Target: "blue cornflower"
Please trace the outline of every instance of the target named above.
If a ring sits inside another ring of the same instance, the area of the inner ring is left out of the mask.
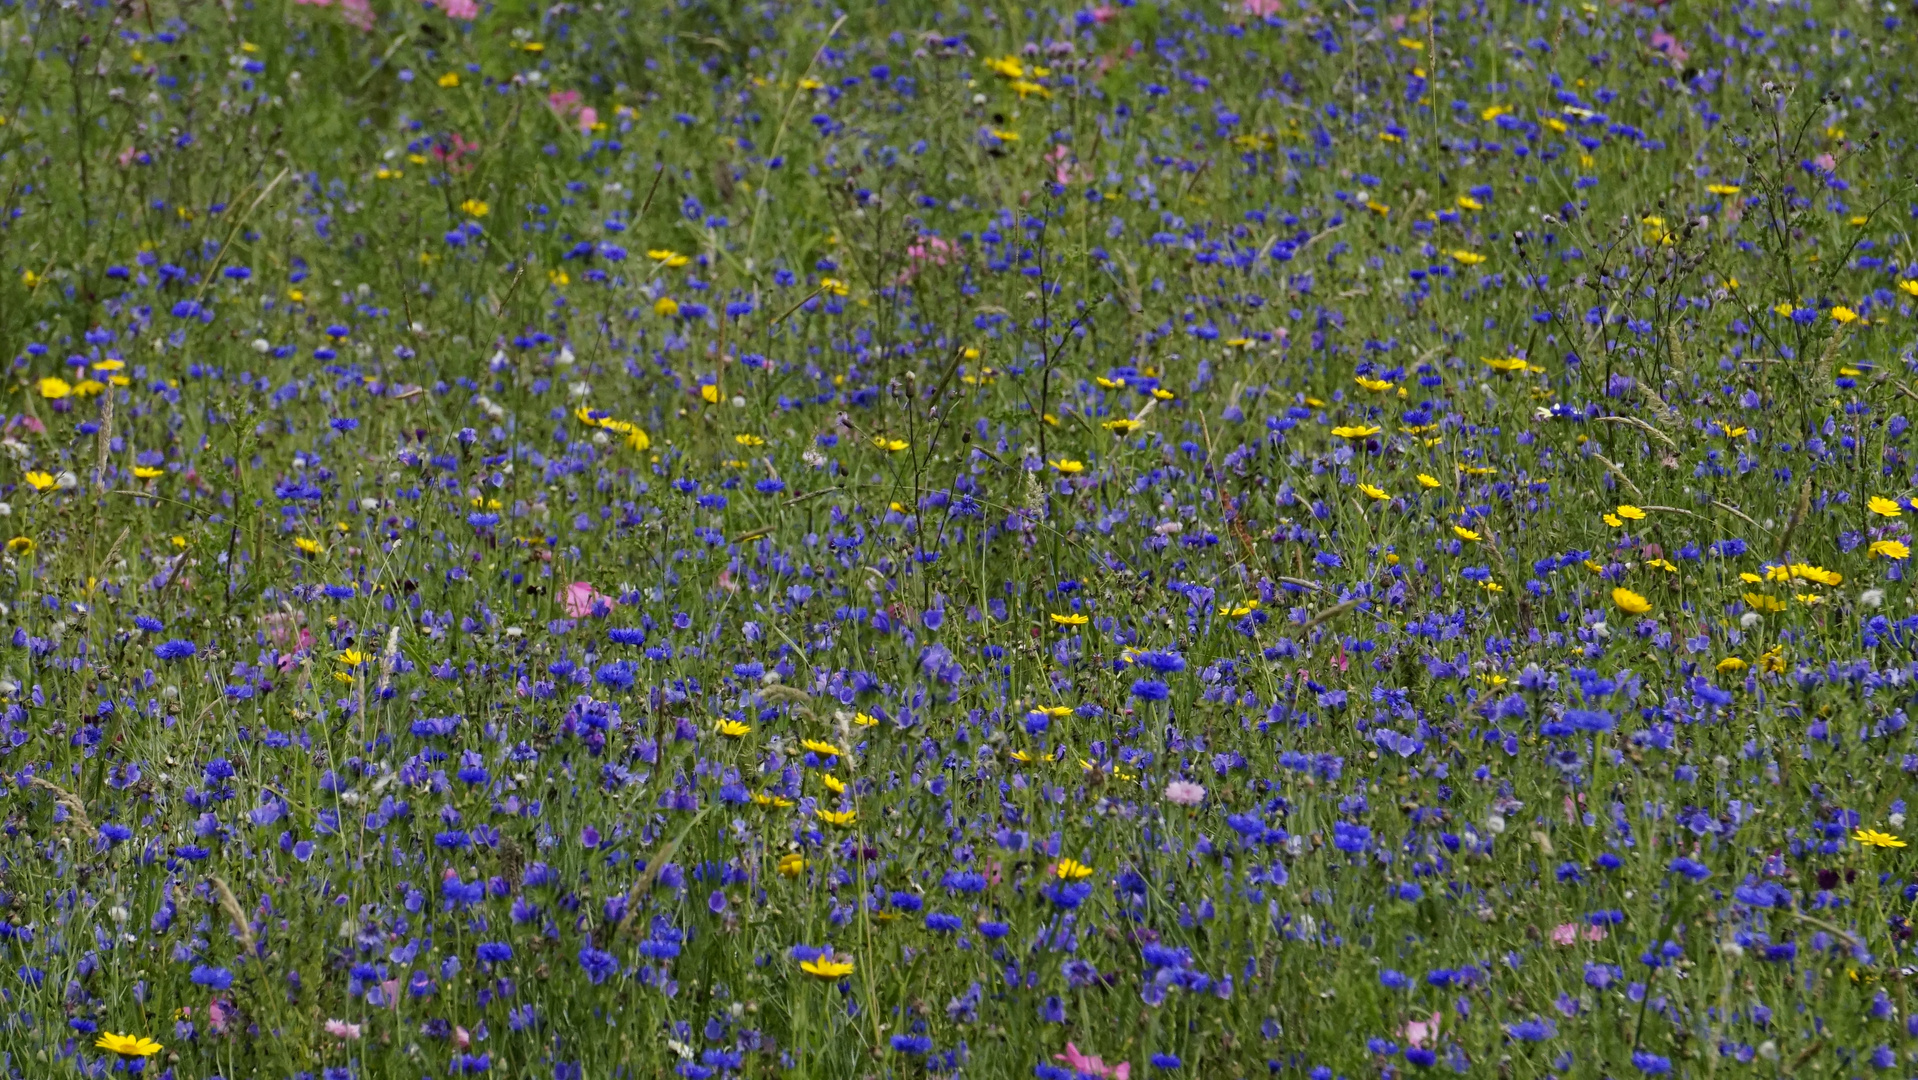
[[[635,676],[633,663],[625,661],[617,661],[599,666],[594,676],[599,683],[612,689],[621,690],[629,689],[633,685]]]
[[[579,963],[591,983],[597,985],[618,972],[619,966],[617,959],[609,953],[588,945],[581,948],[578,955]]]
[[[894,1035],[889,1042],[894,1051],[913,1056],[921,1056],[930,1052],[933,1045],[932,1040],[927,1036],[904,1035]]]
[[[1670,1072],[1672,1064],[1669,1058],[1653,1054],[1647,1051],[1640,1050],[1633,1052],[1631,1059],[1633,1066],[1648,1075],[1663,1075]]]
[[[1092,885],[1088,882],[1053,882],[1041,888],[1042,894],[1056,906],[1066,910],[1077,909],[1092,893]]]
[[[1506,1030],[1509,1036],[1516,1041],[1529,1042],[1539,1042],[1555,1037],[1556,1033],[1555,1024],[1549,1020],[1533,1019],[1507,1025]]]
[[[1354,854],[1363,853],[1369,846],[1372,832],[1367,827],[1344,822],[1335,822],[1334,827],[1334,847],[1341,851]]]
[[[194,984],[207,987],[216,991],[223,991],[231,987],[233,980],[232,973],[227,969],[205,965],[198,965],[191,970],[190,979]]]
[[[1668,867],[1669,871],[1681,874],[1695,883],[1702,882],[1710,877],[1712,873],[1710,869],[1700,862],[1686,857],[1673,858]]]
[[[161,643],[155,649],[155,655],[162,660],[178,660],[193,657],[197,652],[197,646],[194,642],[182,639],[173,639]]]
[[[1574,709],[1565,711],[1564,718],[1565,722],[1577,731],[1592,733],[1603,733],[1612,731],[1616,725],[1613,717],[1609,712],[1601,710],[1585,710]]]
[[[1156,650],[1132,654],[1132,660],[1135,665],[1159,674],[1175,673],[1185,670],[1186,664],[1184,658],[1173,652]]]
[[[1163,701],[1169,697],[1169,688],[1164,682],[1157,680],[1139,680],[1131,686],[1131,695],[1144,701]]]

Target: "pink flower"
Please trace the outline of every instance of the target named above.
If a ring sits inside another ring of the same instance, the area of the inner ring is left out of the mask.
[[[1110,1080],[1129,1080],[1130,1069],[1129,1062],[1122,1062],[1112,1066],[1106,1065],[1100,1057],[1082,1054],[1070,1040],[1066,1045],[1065,1053],[1054,1055],[1055,1060],[1064,1062],[1076,1072],[1087,1075],[1110,1078]]]
[[[1116,10],[1110,6],[1102,4],[1093,8],[1090,13],[1097,24],[1104,25],[1116,16]]]
[[[1589,942],[1595,943],[1603,941],[1608,937],[1608,932],[1604,927],[1595,925],[1587,928],[1585,932],[1585,939]]]
[[[1168,801],[1181,806],[1197,806],[1205,799],[1205,790],[1203,786],[1187,780],[1173,780],[1166,785],[1164,796]]]
[[[562,120],[573,119],[577,125],[582,134],[589,133],[598,122],[598,115],[595,108],[583,105],[580,93],[576,90],[552,91],[548,96],[547,102],[549,109]]]
[[[1675,65],[1683,65],[1690,54],[1673,35],[1661,28],[1650,34],[1650,43],[1653,49],[1660,51],[1670,58]]]
[[[464,1027],[455,1026],[452,1040],[455,1048],[463,1051],[469,1048],[472,1041],[471,1034]]]
[[[389,979],[381,982],[380,987],[385,1004],[396,1011],[399,1007],[401,982],[399,979]]]
[[[324,1025],[324,1031],[329,1035],[336,1038],[349,1041],[358,1040],[361,1036],[362,1029],[360,1025],[336,1019],[328,1019]]]
[[[1835,171],[1836,164],[1834,156],[1827,152],[1819,155],[1813,159],[1813,164],[1820,170],[1826,173],[1831,173]]]
[[[260,620],[267,639],[277,646],[285,646],[294,640],[296,632],[303,632],[300,613],[289,611],[277,611],[262,615]]]
[[[1073,169],[1070,159],[1070,151],[1063,145],[1057,145],[1047,156],[1048,160],[1052,161],[1054,165],[1055,183],[1062,185],[1073,183]]]
[[[562,595],[562,606],[568,617],[577,618],[592,616],[596,617],[609,613],[611,609],[612,598],[598,592],[594,586],[586,582],[574,582],[567,587]]]
[[[443,9],[448,17],[456,20],[469,21],[476,19],[480,13],[477,4],[472,0],[443,0]]]
[[[909,259],[916,264],[946,265],[957,249],[950,242],[941,237],[933,235],[921,235],[907,246],[906,253]]]
[[[902,285],[911,283],[926,266],[944,266],[957,255],[957,248],[947,240],[934,235],[920,235],[908,244],[905,252],[909,265],[899,274],[898,283]]]
[[[473,167],[469,161],[464,163],[460,160],[468,154],[477,155],[482,145],[476,142],[469,143],[456,131],[451,137],[451,147],[441,144],[433,147],[431,154],[451,171],[460,172],[468,171]]]
[[[343,21],[364,33],[372,30],[376,20],[376,16],[371,7],[369,0],[340,0]]]
[[[1551,940],[1555,945],[1568,946],[1575,944],[1578,936],[1579,929],[1576,923],[1566,923],[1556,926],[1551,932]]]
[[[1438,1012],[1433,1012],[1428,1020],[1415,1019],[1407,1022],[1401,1034],[1411,1046],[1426,1046],[1435,1041],[1439,1031],[1442,1017]]]
[[[1282,0],[1244,0],[1243,7],[1245,13],[1256,18],[1263,18],[1279,14],[1282,9]]]
[[[209,1000],[207,1011],[210,1029],[216,1033],[224,1033],[227,1027],[228,1011],[226,1007],[218,998]]]

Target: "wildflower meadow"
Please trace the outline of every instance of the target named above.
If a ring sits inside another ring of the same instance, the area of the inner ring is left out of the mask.
[[[0,1076],[191,1080],[882,1078],[1898,1077],[1918,1076],[1918,871],[1906,801],[1918,775],[1918,607],[1909,584],[1918,402],[1918,11],[1877,0],[1109,0],[1096,6],[681,0],[0,0],[0,1039]]]

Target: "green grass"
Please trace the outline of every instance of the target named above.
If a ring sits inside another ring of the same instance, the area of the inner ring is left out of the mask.
[[[146,1070],[174,1076],[1062,1076],[1068,1047],[1139,1075],[1866,1076],[1908,1067],[1909,850],[1871,842],[1903,831],[1917,616],[1908,586],[1914,207],[1905,15],[1848,5],[1372,7],[1000,9],[953,5],[499,5],[464,23],[435,8],[235,5],[0,5],[0,346],[5,378],[0,859],[0,1069],[15,1078]],[[104,1032],[158,1041],[150,1059],[97,1046]]]

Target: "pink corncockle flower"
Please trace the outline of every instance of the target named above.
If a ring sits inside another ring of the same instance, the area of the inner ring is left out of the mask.
[[[957,251],[953,244],[941,237],[933,235],[921,235],[908,244],[906,251],[908,259],[916,264],[946,265]]]
[[[1055,1054],[1054,1059],[1065,1063],[1076,1072],[1087,1075],[1109,1078],[1109,1080],[1129,1080],[1130,1072],[1129,1062],[1122,1062],[1115,1065],[1107,1065],[1100,1057],[1087,1055],[1082,1052],[1069,1040],[1063,1054]]]
[[[1090,14],[1096,23],[1102,25],[1112,20],[1117,14],[1116,9],[1108,5],[1101,4],[1091,9]]]
[[[430,152],[433,156],[451,171],[458,172],[470,171],[473,163],[462,161],[465,156],[478,154],[482,146],[477,142],[468,142],[458,132],[451,134],[451,146],[435,145]]]
[[[301,614],[295,611],[273,611],[260,617],[262,628],[268,640],[277,646],[285,647],[299,639],[301,649],[310,645],[310,633],[304,628]]]
[[[1649,35],[1652,48],[1663,53],[1677,65],[1683,65],[1689,57],[1688,50],[1673,35],[1661,28]]]
[[[1608,937],[1608,932],[1604,927],[1595,925],[1587,928],[1585,932],[1585,939],[1589,942],[1595,943],[1603,941]]]
[[[1169,801],[1180,806],[1196,806],[1203,802],[1205,795],[1205,788],[1197,783],[1185,780],[1172,780],[1165,786],[1164,797]]]
[[[1565,923],[1557,926],[1551,931],[1550,938],[1553,944],[1561,946],[1570,946],[1576,943],[1579,933],[1579,926],[1574,923]]]
[[[363,32],[370,32],[375,25],[376,17],[369,0],[340,0],[343,21]]]
[[[384,1003],[391,1009],[397,1010],[400,1002],[401,981],[397,979],[389,979],[379,983]]]
[[[1820,154],[1813,159],[1813,165],[1822,172],[1831,173],[1835,171],[1836,162],[1834,157],[1830,152]]]
[[[562,608],[569,617],[576,618],[591,616],[603,616],[611,611],[612,598],[598,592],[594,586],[586,582],[574,582],[567,586],[562,596]]]
[[[361,1025],[337,1019],[328,1019],[324,1025],[325,1033],[335,1038],[348,1041],[358,1040],[362,1033]]]
[[[909,242],[905,250],[909,265],[899,274],[898,284],[910,284],[923,269],[932,266],[946,266],[957,254],[957,247],[940,236],[921,235]]]
[[[464,21],[472,21],[480,15],[479,9],[475,0],[443,0],[443,9],[449,18]]]
[[[471,1033],[465,1028],[456,1026],[453,1032],[452,1041],[455,1048],[462,1051],[468,1049],[472,1042]]]
[[[1402,1036],[1411,1046],[1418,1047],[1428,1046],[1437,1040],[1442,1018],[1440,1013],[1433,1011],[1428,1019],[1415,1019],[1407,1022],[1402,1032]]]
[[[1243,9],[1246,14],[1258,18],[1278,15],[1282,10],[1282,0],[1244,0]]]
[[[1070,157],[1070,152],[1066,146],[1057,144],[1046,158],[1053,163],[1055,182],[1060,185],[1068,185],[1074,181],[1074,169]]]
[[[596,108],[584,105],[580,93],[576,90],[550,92],[547,99],[548,108],[557,116],[563,120],[570,120],[575,123],[582,134],[589,133],[599,121]]]

